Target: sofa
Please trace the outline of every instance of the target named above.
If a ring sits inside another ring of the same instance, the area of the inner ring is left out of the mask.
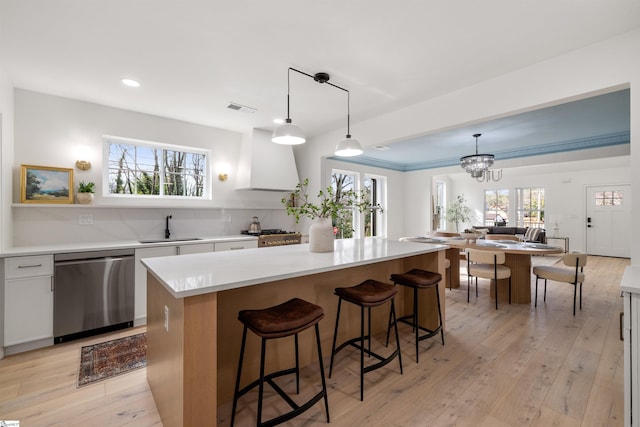
[[[488,235],[492,234],[513,235],[524,235],[528,237],[527,240],[528,241],[540,243],[546,243],[546,234],[544,229],[535,228],[529,227],[518,227],[496,226],[473,226],[474,229],[486,229]]]

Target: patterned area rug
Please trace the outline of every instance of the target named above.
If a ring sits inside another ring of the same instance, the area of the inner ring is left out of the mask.
[[[143,333],[109,341],[93,345],[82,347],[78,380],[78,387],[80,387],[135,370],[146,366],[146,350],[147,346],[146,333]]]

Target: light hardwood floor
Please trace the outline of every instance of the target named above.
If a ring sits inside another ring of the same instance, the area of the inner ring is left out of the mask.
[[[619,314],[622,309],[619,286],[623,270],[630,260],[589,256],[584,287],[583,310],[572,316],[572,285],[549,282],[546,305],[540,292],[537,310],[531,305],[501,304],[498,311],[494,309],[487,282],[480,282],[478,299],[467,303],[465,279],[461,288],[446,292],[447,314],[444,347],[437,338],[421,342],[421,363],[416,364],[411,329],[400,324],[403,352],[404,375],[400,375],[397,363],[365,375],[365,401],[359,401],[358,356],[347,348],[336,357],[333,376],[328,380],[331,425],[340,426],[619,426],[623,425],[623,345],[619,338]],[[106,336],[101,336],[7,357],[0,361],[0,419],[21,419],[21,427],[40,426],[161,426],[160,420],[145,378],[145,369],[81,388],[76,388],[80,346],[139,332],[145,328],[136,328]],[[236,426],[255,425],[256,395],[251,393],[240,400]],[[301,416],[287,425],[307,426],[327,425],[323,407],[320,403]],[[316,391],[317,367],[304,368],[302,395]],[[218,425],[229,425],[230,404],[219,408]],[[281,406],[269,402],[267,418],[278,412]],[[332,329],[334,320],[325,318],[319,327]],[[329,349],[324,349],[327,372]],[[548,257],[536,261],[549,263]]]

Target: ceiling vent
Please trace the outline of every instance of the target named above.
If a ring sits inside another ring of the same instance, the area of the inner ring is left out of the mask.
[[[257,110],[254,108],[235,103],[231,102],[230,102],[227,108],[234,110],[239,111],[246,113],[255,113]]]

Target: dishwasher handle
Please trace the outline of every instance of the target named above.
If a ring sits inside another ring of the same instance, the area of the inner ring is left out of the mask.
[[[134,256],[126,256],[122,257],[109,257],[95,258],[75,260],[63,261],[56,261],[55,264],[56,267],[60,266],[71,265],[75,265],[92,263],[101,262],[113,262],[118,261],[129,260],[134,259]]]

